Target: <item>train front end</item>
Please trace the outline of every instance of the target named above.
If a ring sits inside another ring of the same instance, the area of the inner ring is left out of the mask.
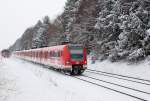
[[[69,54],[69,58],[67,62],[66,60],[66,66],[68,64],[69,65],[70,64],[72,68],[71,73],[73,75],[78,75],[82,74],[87,67],[87,57],[86,50],[82,45],[78,45],[70,44],[68,46]]]

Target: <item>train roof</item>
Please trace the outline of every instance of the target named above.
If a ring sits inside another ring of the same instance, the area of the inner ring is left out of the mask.
[[[63,45],[53,46],[48,47],[38,48],[26,50],[16,51],[17,52],[24,52],[36,50],[35,51],[41,50],[45,50],[46,51],[47,50],[56,49],[60,50],[64,48],[65,46],[78,47],[82,47],[84,45],[78,44],[67,44]]]

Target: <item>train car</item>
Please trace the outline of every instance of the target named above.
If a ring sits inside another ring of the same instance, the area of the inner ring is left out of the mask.
[[[82,74],[87,67],[87,61],[86,50],[82,45],[70,44],[65,44],[67,45],[62,45],[50,47],[34,49],[29,50],[17,51],[13,54],[17,57],[27,60],[42,64],[53,67],[54,68],[61,71],[68,72],[72,75],[78,75]]]
[[[9,50],[5,49],[1,51],[1,56],[3,56],[5,58],[9,58],[10,56],[11,55]]]

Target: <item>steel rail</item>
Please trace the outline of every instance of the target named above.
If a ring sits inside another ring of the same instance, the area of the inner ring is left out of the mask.
[[[128,89],[139,92],[150,95],[150,93],[148,92],[147,92],[133,88],[121,85],[114,83],[103,80],[92,77],[85,75],[82,76],[87,77],[91,79],[92,79],[103,82],[114,85],[124,88]]]
[[[92,71],[99,72],[107,74],[114,75],[118,76],[123,77],[134,79],[143,81],[150,82],[150,80],[145,79],[141,78],[134,77],[122,75],[120,74],[111,73],[98,70],[88,69],[86,69]]]
[[[117,77],[113,75],[104,74],[99,72],[95,72],[87,70],[85,71],[91,73],[105,76],[115,78],[124,80],[137,83],[150,86],[150,83],[146,83],[137,81],[134,80],[136,79],[132,80],[125,78]]]
[[[113,89],[109,87],[95,83],[81,78],[73,76],[75,77],[73,78],[75,78],[88,83],[101,87],[115,92],[128,96],[142,101],[148,101],[148,100],[135,96],[121,91]]]

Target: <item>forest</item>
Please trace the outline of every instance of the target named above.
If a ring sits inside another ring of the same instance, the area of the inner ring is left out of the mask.
[[[67,0],[66,5],[65,3],[64,11],[51,22],[50,18],[46,15],[43,19],[38,21],[34,26],[27,28],[20,38],[13,44],[8,48],[11,52],[21,50],[25,50],[50,46],[59,45],[64,41],[67,34],[71,43],[82,44],[87,48],[89,54],[96,56],[100,61],[107,59],[113,62],[122,61],[120,60],[131,62],[138,62],[145,59],[149,57],[150,53],[150,0]]]

